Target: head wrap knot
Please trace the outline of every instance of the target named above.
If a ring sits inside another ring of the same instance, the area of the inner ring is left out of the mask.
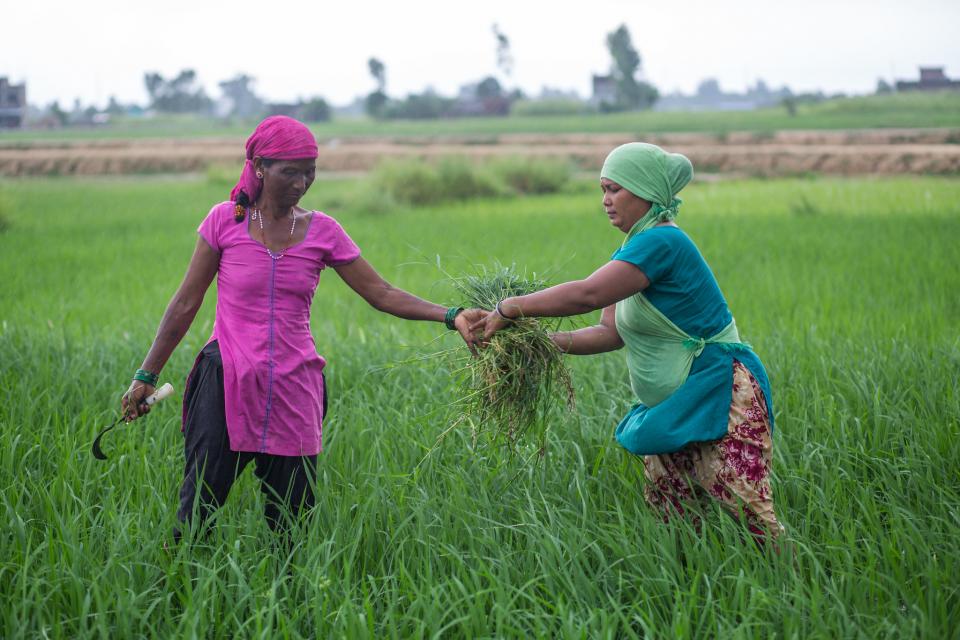
[[[255,202],[261,192],[262,180],[257,178],[253,162],[255,157],[277,160],[313,159],[318,157],[318,144],[307,126],[292,118],[285,116],[272,116],[263,120],[256,128],[246,142],[246,160],[239,180],[230,194],[230,199],[235,202],[242,191],[247,197],[249,203]]]
[[[641,220],[641,231],[660,222],[674,219],[683,200],[675,196],[689,183],[693,176],[693,168],[688,158],[680,154],[667,152],[654,144],[634,142],[622,145],[610,152],[605,161],[601,171],[601,177],[611,180],[635,195],[652,203],[651,209]]]

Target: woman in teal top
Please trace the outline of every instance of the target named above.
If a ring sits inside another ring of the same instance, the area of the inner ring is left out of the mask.
[[[626,234],[622,247],[613,254],[612,260],[585,279],[562,284],[530,295],[507,298],[471,329],[483,329],[486,339],[518,317],[571,316],[602,309],[600,325],[552,335],[555,343],[565,353],[586,355],[626,348],[634,405],[616,428],[616,440],[630,452],[644,457],[647,499],[667,518],[673,513],[684,514],[683,502],[708,494],[745,518],[754,535],[776,537],[783,530],[775,515],[770,484],[773,419],[769,383],[763,365],[749,345],[740,341],[736,325],[714,276],[693,241],[674,222],[681,200],[675,196],[694,175],[689,159],[649,144],[631,143],[612,150],[601,171],[603,206],[611,223]]]

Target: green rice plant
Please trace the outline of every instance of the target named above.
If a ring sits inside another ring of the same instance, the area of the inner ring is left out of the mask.
[[[465,368],[467,374],[462,378],[463,418],[472,424],[474,444],[482,437],[494,444],[505,444],[511,451],[527,434],[533,438],[541,455],[544,451],[547,433],[547,416],[556,399],[557,393],[564,395],[569,408],[574,405],[574,394],[570,374],[563,361],[562,355],[551,339],[549,330],[554,328],[548,319],[521,318],[493,336],[487,345],[479,350],[477,356],[469,360]],[[476,274],[454,279],[454,287],[468,306],[491,309],[503,298],[532,293],[546,287],[545,281],[534,276],[529,278],[513,266],[497,265],[490,269],[481,268]]]
[[[390,195],[397,202],[413,205],[422,205],[434,203],[441,200],[440,180],[435,169],[422,160],[392,160],[379,164],[372,174],[372,187]]]
[[[329,270],[319,280],[311,326],[331,391],[314,513],[284,553],[263,520],[263,498],[251,468],[241,476],[208,539],[167,549],[184,462],[178,396],[112,437],[106,464],[90,458],[90,443],[118,403],[191,256],[199,222],[225,190],[203,178],[136,177],[2,179],[10,226],[0,241],[0,414],[0,638],[274,638],[356,637],[641,638],[955,638],[960,618],[960,340],[960,276],[955,256],[960,237],[960,180],[923,177],[695,181],[685,190],[681,226],[696,242],[721,284],[742,333],[762,358],[774,387],[774,500],[790,546],[781,554],[761,554],[716,504],[703,508],[701,529],[673,517],[668,524],[643,500],[643,468],[614,442],[611,432],[633,401],[621,352],[564,358],[576,383],[577,419],[547,432],[548,464],[524,465],[506,487],[488,465],[502,450],[471,451],[468,427],[455,430],[427,463],[419,464],[436,439],[456,360],[377,370],[434,341],[463,353],[457,336],[430,322],[403,322],[372,308]],[[337,178],[315,182],[302,205],[335,215],[387,281],[430,300],[459,299],[423,255],[438,252],[448,264],[465,256],[481,264],[516,264],[559,281],[584,277],[621,244],[623,235],[607,225],[594,192],[449,203],[374,217],[346,207],[362,182]],[[161,374],[179,390],[212,329],[216,299],[212,289],[191,328]],[[804,218],[791,209],[801,196],[830,214]]]
[[[9,211],[11,208],[9,201],[3,192],[0,192],[0,233],[2,233],[8,229],[10,224],[9,221]]]
[[[417,206],[455,200],[468,200],[473,198],[505,195],[508,190],[495,176],[484,168],[461,157],[441,157],[435,164],[419,159],[394,160],[380,164],[373,173],[372,189],[397,203]]]
[[[509,189],[484,165],[479,165],[470,161],[466,158],[454,156],[440,158],[436,165],[437,174],[442,191],[442,199],[468,200],[476,198],[507,195]]]
[[[554,193],[560,191],[569,181],[572,173],[570,163],[564,160],[524,157],[511,157],[497,160],[491,164],[491,170],[508,186],[517,193],[526,195]]]

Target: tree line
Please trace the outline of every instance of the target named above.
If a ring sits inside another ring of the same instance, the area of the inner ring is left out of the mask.
[[[494,38],[495,72],[474,82],[465,83],[457,96],[444,96],[430,89],[402,97],[392,97],[387,92],[387,67],[383,61],[375,57],[368,58],[367,69],[374,83],[374,89],[362,99],[362,111],[376,119],[416,119],[473,116],[506,116],[521,102],[532,102],[519,87],[511,87],[514,62],[510,39],[495,23],[491,29]],[[216,101],[207,94],[194,69],[184,69],[170,78],[155,71],[145,72],[143,80],[148,97],[147,109],[160,113],[179,114],[199,114],[208,116],[250,119],[275,114],[289,115],[308,122],[319,122],[331,119],[332,108],[323,97],[318,96],[288,104],[270,103],[255,92],[255,77],[242,73],[218,83],[223,97]],[[565,94],[561,101],[569,103],[565,108],[578,111],[596,110],[605,112],[650,109],[658,99],[659,93],[655,87],[641,79],[642,60],[625,24],[606,35],[606,45],[611,57],[608,76],[599,76],[614,89],[588,103],[575,95]],[[77,101],[72,112],[64,112],[55,101],[46,112],[62,124],[88,124],[97,122],[97,117],[144,111],[138,105],[122,105],[112,96],[108,108],[101,110],[91,107],[83,108]]]

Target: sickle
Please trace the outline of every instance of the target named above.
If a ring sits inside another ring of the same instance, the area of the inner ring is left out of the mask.
[[[123,421],[125,417],[121,416],[115,422],[101,430],[93,442],[91,449],[92,455],[99,460],[106,460],[107,456],[103,452],[100,443],[103,436]],[[148,405],[152,405],[161,400],[171,395],[174,391],[173,387],[170,383],[166,383],[143,401]]]

